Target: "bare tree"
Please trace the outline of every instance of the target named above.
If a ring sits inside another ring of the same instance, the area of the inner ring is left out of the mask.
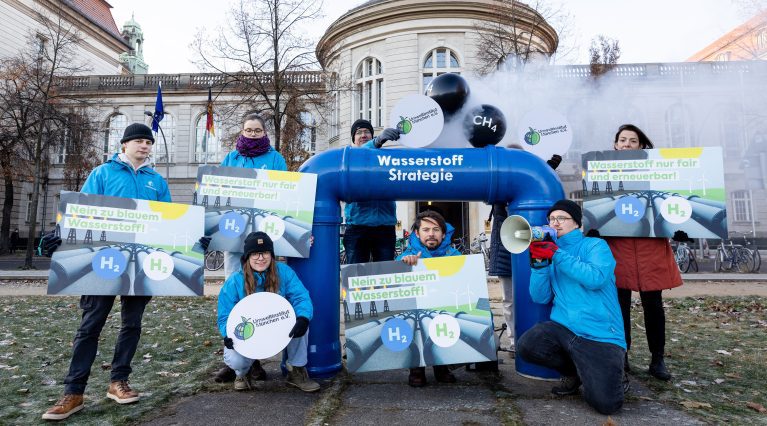
[[[571,26],[571,16],[561,7],[555,7],[544,1],[525,3],[514,0],[492,0],[488,5],[491,16],[476,23],[475,28],[478,34],[478,41],[476,46],[478,63],[483,64],[478,71],[481,74],[489,74],[501,69],[522,70],[527,63],[537,60],[550,60],[556,55],[561,57],[570,53],[574,48],[562,45],[561,40],[567,39]]]
[[[289,171],[298,171],[298,169],[307,159],[311,157],[307,144],[311,144],[312,138],[317,136],[312,132],[316,132],[316,126],[306,122],[308,115],[305,110],[305,106],[300,97],[291,97],[287,102],[285,125],[283,128],[283,143],[281,153],[286,161]]]
[[[98,124],[92,121],[86,108],[79,108],[65,114],[65,121],[58,129],[60,139],[55,148],[64,153],[63,170],[64,188],[70,191],[79,191],[92,170],[101,163],[101,153],[94,141],[98,131]]]
[[[36,12],[37,20],[42,24],[34,35],[30,35],[27,48],[19,53],[19,61],[26,69],[24,83],[27,88],[24,92],[30,94],[26,100],[34,125],[30,133],[20,140],[33,164],[32,180],[33,186],[30,208],[32,215],[30,222],[24,268],[31,268],[37,229],[37,215],[41,183],[47,183],[48,177],[50,143],[54,142],[53,134],[57,125],[62,122],[62,112],[68,108],[69,101],[59,88],[62,78],[85,72],[87,68],[78,62],[77,47],[82,39],[75,25],[66,20],[62,4],[56,3],[48,6],[51,12],[41,11]]]
[[[621,52],[618,40],[603,35],[599,35],[592,39],[589,51],[591,73],[592,77],[596,78],[606,73],[615,67],[620,57]]]
[[[235,84],[241,98],[229,113],[234,114],[240,111],[256,109],[269,116],[273,130],[275,148],[280,151],[290,96],[316,96],[325,92],[320,74],[307,72],[318,68],[314,52],[315,42],[303,36],[301,25],[308,25],[321,16],[322,0],[240,0],[236,8],[231,11],[228,27],[222,28],[214,39],[208,39],[203,32],[199,32],[193,45],[199,57],[198,65],[205,70],[221,73],[226,77],[224,85]]]

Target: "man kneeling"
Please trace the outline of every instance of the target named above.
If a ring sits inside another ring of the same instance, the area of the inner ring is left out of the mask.
[[[624,400],[623,365],[626,346],[614,275],[615,261],[606,242],[600,239],[584,237],[580,230],[582,214],[579,205],[569,200],[559,200],[548,212],[549,225],[557,231],[557,242],[533,242],[530,246],[531,257],[538,259],[550,259],[550,265],[537,269],[532,269],[530,281],[530,296],[535,303],[546,304],[553,301],[550,321],[539,323],[522,335],[518,342],[517,353],[526,361],[554,369],[562,375],[561,384],[552,389],[552,393],[561,396],[575,394],[582,384],[585,401],[601,414],[613,414],[621,408]]]

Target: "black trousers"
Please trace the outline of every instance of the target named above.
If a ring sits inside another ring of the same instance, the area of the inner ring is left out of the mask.
[[[99,337],[102,329],[113,306],[116,296],[81,296],[80,306],[83,311],[81,323],[74,340],[73,347],[73,354],[70,364],[69,372],[64,381],[66,394],[84,394],[90,372],[97,353]],[[147,304],[151,300],[151,296],[121,296],[121,326],[115,347],[111,371],[111,381],[127,380],[129,375],[132,371],[130,364],[137,348],[141,333],[141,325],[144,311]]]
[[[656,291],[643,291],[639,292],[644,312],[644,320],[647,340],[649,349],[651,353],[660,356],[664,355],[665,341],[665,314],[662,299],[662,290]],[[618,288],[618,297],[623,319],[625,336],[627,346],[630,350],[631,344],[631,319],[630,315],[631,299],[631,291]]]

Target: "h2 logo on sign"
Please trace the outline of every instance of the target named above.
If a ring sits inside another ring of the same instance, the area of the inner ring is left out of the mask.
[[[121,251],[113,248],[107,248],[99,251],[93,258],[91,263],[93,271],[100,277],[104,279],[111,279],[119,277],[125,271],[127,264],[127,260]]]
[[[381,340],[385,347],[393,352],[398,352],[407,349],[413,340],[413,328],[404,320],[400,318],[393,318],[386,321],[381,330]]]

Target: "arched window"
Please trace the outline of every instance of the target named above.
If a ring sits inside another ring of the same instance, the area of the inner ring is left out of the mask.
[[[120,141],[127,126],[127,117],[123,114],[117,113],[112,115],[107,119],[106,128],[104,135],[103,146],[103,161],[107,161],[113,154],[120,151]]]
[[[437,48],[429,51],[423,63],[422,72],[422,92],[428,86],[432,79],[445,73],[450,73],[461,74],[462,68],[455,52],[448,48]]]
[[[223,129],[223,123],[214,115],[214,135],[208,137],[206,133],[207,113],[199,114],[196,124],[195,139],[195,162],[201,163],[216,162],[220,162],[222,158],[222,146],[221,142]]]
[[[368,57],[361,62],[355,73],[356,95],[355,110],[356,108],[356,117],[369,120],[374,127],[379,127],[383,126],[384,69],[381,62],[377,58]]]
[[[666,126],[666,133],[669,147],[688,147],[695,146],[695,136],[693,131],[691,114],[688,108],[680,104],[675,104],[670,107],[665,116]]]
[[[300,117],[302,128],[300,138],[302,149],[312,154],[314,154],[316,150],[316,135],[317,123],[313,116],[310,112],[305,111],[300,113]]]
[[[727,51],[728,52],[723,52],[718,54],[715,59],[716,61],[723,62],[729,61],[731,56],[731,52]]]
[[[158,131],[155,135],[155,143],[153,149],[153,153],[154,161],[157,163],[173,162],[174,160],[176,128],[176,122],[175,117],[166,111],[160,125],[162,132]],[[166,157],[165,147],[167,143],[168,152]]]

